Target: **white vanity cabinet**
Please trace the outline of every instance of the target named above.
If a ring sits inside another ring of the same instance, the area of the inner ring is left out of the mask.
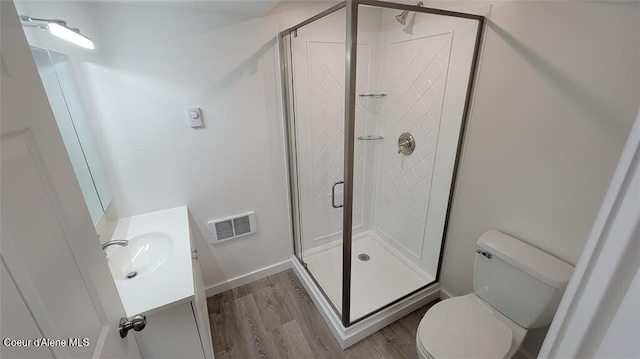
[[[188,211],[186,206],[120,219],[116,227],[113,238],[128,240],[128,246],[111,246],[107,252],[107,259],[128,317],[141,313],[145,313],[147,321],[145,328],[138,332],[129,331],[129,335],[135,335],[143,357],[147,359],[164,358],[168,359],[185,358],[210,359],[214,358],[204,285],[195,247],[191,234]],[[123,277],[122,273],[138,272],[133,278]]]
[[[192,261],[194,274],[195,292],[194,299],[192,302],[196,320],[198,326],[200,338],[203,348],[205,358],[210,359],[214,359],[214,354],[212,345],[211,330],[207,305],[207,301],[203,279],[198,260],[197,251],[194,249]]]
[[[192,264],[194,283],[194,297],[187,302],[173,306],[159,312],[147,314],[147,326],[141,332],[135,332],[143,357],[151,359],[156,358],[197,358],[214,359],[213,353],[209,319],[203,282],[196,251],[192,251]]]

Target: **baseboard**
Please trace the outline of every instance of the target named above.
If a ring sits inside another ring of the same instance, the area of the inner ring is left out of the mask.
[[[440,300],[445,300],[450,298],[454,296],[453,295],[444,289],[440,288],[440,297],[439,295]]]
[[[410,313],[438,298],[440,285],[437,283],[415,294],[410,297],[363,320],[346,328],[342,324],[341,320],[333,310],[327,300],[322,294],[306,271],[297,260],[293,257],[292,264],[294,271],[305,288],[342,349],[345,349]]]
[[[234,278],[208,286],[205,290],[206,297],[208,297],[227,291],[271,275],[284,271],[292,267],[291,260],[287,260],[282,262],[274,264]]]

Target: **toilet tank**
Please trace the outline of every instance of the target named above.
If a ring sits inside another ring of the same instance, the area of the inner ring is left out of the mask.
[[[573,271],[573,267],[559,259],[504,233],[493,230],[489,230],[482,235],[477,243],[477,251],[474,264],[474,290],[477,295],[497,310],[524,328],[537,328],[549,325],[554,315],[560,300]]]

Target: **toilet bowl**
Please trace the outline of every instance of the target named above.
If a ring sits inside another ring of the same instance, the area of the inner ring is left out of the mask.
[[[478,241],[474,266],[474,293],[441,301],[429,309],[421,321],[416,334],[416,344],[418,355],[422,359],[463,358],[511,358],[519,347],[529,329],[543,327],[549,325],[573,271],[572,266],[540,250],[506,234],[490,229],[482,235]]]
[[[526,334],[527,330],[495,310],[475,294],[470,294],[464,296],[451,298],[440,302],[433,306],[425,315],[420,323],[416,337],[417,349],[420,358],[510,358],[519,347]]]

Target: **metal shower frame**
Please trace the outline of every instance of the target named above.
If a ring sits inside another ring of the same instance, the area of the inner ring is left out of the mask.
[[[279,33],[278,38],[281,63],[281,78],[286,136],[286,148],[288,159],[289,182],[294,250],[294,254],[342,321],[342,325],[346,328],[421,291],[439,281],[445,240],[447,233],[451,206],[465,130],[470,108],[485,20],[484,16],[459,12],[374,0],[347,0],[329,8],[306,20]],[[351,291],[352,220],[353,202],[355,120],[356,76],[358,10],[359,5],[369,6],[476,20],[478,23],[471,67],[468,81],[462,120],[449,195],[439,259],[435,281],[389,303],[354,321],[350,321]],[[308,269],[302,258],[298,256],[298,242],[301,238],[296,154],[297,146],[295,135],[294,104],[293,100],[291,68],[286,60],[287,56],[291,58],[291,45],[284,42],[286,36],[296,36],[297,30],[338,11],[346,7],[345,86],[344,159],[343,225],[342,238],[343,251],[342,272],[342,312],[338,311],[313,275]]]

